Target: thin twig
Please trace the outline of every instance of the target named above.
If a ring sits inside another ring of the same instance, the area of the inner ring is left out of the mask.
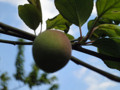
[[[35,35],[32,34],[19,29],[5,24],[0,22],[0,27],[7,32],[8,31],[9,31],[19,34],[20,35],[24,35],[22,36],[28,37],[26,38],[33,41],[35,39]]]
[[[81,25],[79,25],[80,35],[81,39],[80,40],[81,43],[82,37],[82,32]]]
[[[22,37],[26,39],[34,41],[32,40],[34,40],[36,36],[27,32],[21,30],[7,25],[2,23],[0,23],[0,27],[3,28],[3,29],[0,29],[1,30],[3,31],[0,31],[1,32],[3,32],[4,29],[4,32],[4,34],[13,35],[20,36],[22,39]],[[90,55],[95,56],[103,60],[108,60],[120,62],[120,58],[113,57],[98,53],[87,49],[85,49],[79,46],[76,46],[74,43],[72,46],[73,49],[79,51]]]
[[[78,51],[91,55],[99,58],[103,60],[112,61],[120,62],[120,58],[110,56],[98,53],[94,51],[93,51],[83,48],[80,46],[74,44],[73,46],[72,44],[72,49]]]
[[[34,43],[32,42],[22,42],[14,41],[4,40],[0,39],[0,43],[5,43],[15,45],[32,45]]]
[[[114,81],[119,82],[120,82],[120,77],[117,76],[109,73],[100,69],[97,68],[82,61],[78,59],[73,56],[72,55],[71,59],[73,62],[79,65],[81,65],[96,72]]]
[[[99,20],[100,18],[99,16],[95,21],[92,27],[89,31],[86,36],[83,40],[83,42],[86,42],[91,36],[95,29],[94,28]]]

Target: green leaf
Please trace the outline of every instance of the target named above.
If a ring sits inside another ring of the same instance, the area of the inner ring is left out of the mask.
[[[14,75],[14,76],[16,80],[24,81],[24,76],[25,78],[24,72],[25,74],[24,65],[24,45],[18,45],[18,50],[16,59],[15,63],[16,71]],[[19,42],[24,42],[24,40],[22,39],[18,39]]]
[[[65,35],[67,36],[69,40],[73,40],[74,38],[72,35],[68,34]]]
[[[47,29],[56,29],[63,30],[66,34],[69,30],[70,25],[71,27],[71,23],[67,21],[67,20],[63,18],[63,16],[59,14],[60,15],[58,15],[51,19],[49,19],[46,21],[47,25]]]
[[[106,32],[102,30],[101,31],[98,27],[92,34],[90,38],[90,40],[96,40],[102,37],[105,37],[106,36]],[[112,21],[104,18],[103,18],[99,19],[100,20],[96,23],[95,27],[97,27],[102,24],[103,25],[104,24],[108,24],[106,23],[111,24],[112,24]],[[88,30],[90,31],[94,24],[97,18],[93,19],[95,20],[90,20],[88,23]]]
[[[120,58],[120,38],[101,38],[103,39],[99,39],[92,44],[98,48],[98,52],[103,54],[115,57]],[[120,63],[112,61],[104,60],[103,60],[106,65],[111,68],[115,69],[120,70]]]
[[[74,24],[78,26],[81,26],[86,22],[90,15],[92,11],[93,7],[93,0],[55,0],[55,3],[56,7],[59,11],[62,16],[69,21]]]
[[[99,18],[100,17],[105,18],[113,20],[120,21],[120,0],[97,0],[96,4],[97,8],[97,13]]]
[[[10,81],[10,77],[8,77],[8,73],[6,71],[5,73],[2,73],[2,75],[0,75],[1,82],[2,80],[5,84],[9,79]]]
[[[104,31],[104,34],[105,32],[107,36],[112,37],[120,37],[120,26],[112,24],[103,24],[98,26],[100,27],[98,29],[102,31]]]
[[[58,90],[59,86],[58,84],[54,84],[48,89],[51,90]]]
[[[41,5],[40,0],[28,0],[30,4],[34,5],[35,6],[39,9],[41,10]]]
[[[34,5],[38,10],[41,18],[41,24],[42,22],[42,13],[41,4],[40,0],[28,0],[30,4]]]
[[[37,8],[34,6],[30,4],[27,4],[23,5],[19,5],[18,9],[19,11],[19,15],[20,17],[24,22],[27,26],[34,30],[36,30],[36,28],[37,28],[39,24],[42,20],[41,16]]]
[[[104,18],[100,18],[98,22],[96,23],[95,27],[102,24],[113,24],[111,20]],[[89,21],[88,24],[88,30],[90,30],[93,26],[97,18],[94,19]]]

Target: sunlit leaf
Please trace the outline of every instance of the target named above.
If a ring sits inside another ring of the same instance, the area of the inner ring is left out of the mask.
[[[103,37],[107,36],[105,31],[98,28],[95,30],[94,31],[89,39],[92,40],[96,40],[100,38],[101,37]],[[99,19],[99,20],[94,27],[97,27],[102,24],[102,25],[105,24],[112,24],[112,21],[104,18],[103,18]],[[96,17],[94,20],[90,20],[88,23],[88,31],[91,30],[91,29],[93,26],[96,20]]]
[[[67,20],[63,18],[63,16],[59,14],[60,15],[58,15],[51,19],[49,19],[46,21],[47,25],[47,29],[56,29],[63,30],[66,34],[69,30],[69,26],[70,28],[71,23],[67,21]]]
[[[103,24],[98,26],[100,27],[98,28],[99,30],[104,32],[104,34],[105,32],[107,36],[112,37],[120,37],[120,26],[112,24]]]
[[[66,34],[69,39],[69,40],[73,40],[74,38],[72,35],[68,34]]]
[[[120,21],[120,0],[97,0],[96,4],[97,8],[97,11],[98,17],[107,18],[113,20]]]
[[[55,0],[55,4],[57,9],[59,10],[60,14],[62,14],[63,17],[72,23],[78,26],[81,26],[86,22],[90,15],[92,11],[93,7],[93,0]]]

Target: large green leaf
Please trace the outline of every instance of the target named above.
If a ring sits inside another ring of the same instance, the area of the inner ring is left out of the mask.
[[[98,52],[103,54],[115,57],[120,58],[120,38],[118,37],[119,38],[115,37],[117,38],[105,38],[99,39],[95,42],[92,44],[98,48]],[[120,63],[112,61],[104,60],[103,60],[106,65],[111,68],[120,70]]]
[[[40,0],[28,0],[30,4],[34,5],[39,11],[39,12],[41,19],[41,24],[42,22],[42,13],[41,4]]]
[[[120,26],[112,24],[101,24],[103,25],[99,25],[98,31],[99,30],[105,33],[107,35],[105,36],[114,37],[120,37]]]
[[[96,4],[97,8],[97,11],[98,17],[107,18],[113,20],[120,21],[120,0],[97,0]]]
[[[55,4],[57,9],[59,10],[60,14],[62,14],[63,17],[72,23],[78,25],[76,26],[81,26],[86,22],[90,15],[92,11],[93,7],[93,0],[55,0]]]
[[[31,28],[31,29],[36,30],[36,28],[37,28],[39,24],[42,20],[41,16],[37,8],[31,4],[27,4],[23,5],[19,5],[18,10],[19,10],[19,14],[20,18],[24,21],[25,24]]]
[[[94,27],[97,27],[97,28],[92,34],[90,38],[88,39],[93,40],[95,40],[100,38],[103,37],[107,36],[105,30],[100,29],[100,27],[99,29],[98,26],[102,24],[103,25],[104,24],[108,25],[107,24],[109,25],[110,24],[112,25],[112,21],[104,18],[103,18],[99,19],[99,20]],[[90,20],[88,23],[88,30],[90,31],[94,24],[97,18],[93,19],[95,20]],[[108,31],[110,30],[106,29]],[[107,29],[107,25],[106,27]],[[111,28],[109,26],[108,27]]]
[[[62,15],[58,14],[60,15],[58,15],[51,19],[49,19],[46,21],[47,25],[47,29],[54,29],[52,28],[62,30],[66,33],[69,31],[69,26],[70,28],[71,23],[67,21],[67,20],[62,17]]]

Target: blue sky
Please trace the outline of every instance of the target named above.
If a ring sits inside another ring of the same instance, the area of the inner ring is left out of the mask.
[[[120,90],[120,84],[112,81],[90,70],[74,63],[70,61],[64,68],[54,73],[52,73],[58,77],[58,79],[57,84],[58,82],[60,86],[59,90]],[[22,21],[19,17],[17,7],[18,5],[26,3],[26,0],[19,0],[17,3],[16,0],[0,0],[0,22],[4,22],[5,23],[16,27],[27,31],[31,33],[33,33],[33,31],[28,28]],[[12,45],[0,43],[0,72],[3,72],[8,71],[10,76],[12,76],[15,71],[14,62],[16,57],[17,47]],[[107,68],[103,62],[99,59],[86,54],[81,53],[76,51],[73,51],[72,54],[82,60],[83,60],[88,63],[111,73],[118,75],[120,75],[120,73],[119,71]],[[54,5],[53,0],[41,0],[42,5],[44,22],[49,18],[51,18],[58,14],[58,12],[55,8]],[[26,72],[29,72],[31,69],[31,65],[34,61],[33,60],[31,48],[31,46],[25,46],[25,68]],[[79,31],[77,27],[73,25],[72,26],[69,33],[70,33],[76,37],[76,39],[79,35]],[[19,84],[19,82],[16,83],[14,79],[12,79],[10,83],[9,88],[11,89],[18,86]],[[15,40],[16,40],[16,38],[9,36],[0,34],[0,39]],[[34,87],[33,90],[40,90],[38,89],[46,90],[47,87],[45,86],[42,86],[38,87]],[[85,36],[87,29],[87,24],[85,24],[82,28],[83,31],[84,29],[83,33]],[[23,88],[17,90],[29,90],[28,86],[24,86]],[[92,16],[89,18],[92,19],[95,17],[96,14],[94,9]],[[85,47],[91,49],[96,51],[96,48],[92,47]],[[45,28],[45,23],[43,23],[43,31]],[[20,83],[21,85],[23,84],[21,83]]]

